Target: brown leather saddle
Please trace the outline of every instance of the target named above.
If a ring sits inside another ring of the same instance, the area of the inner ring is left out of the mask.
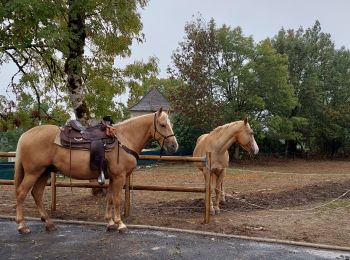
[[[75,120],[71,120],[68,124],[61,128],[60,136],[61,144],[64,147],[69,149],[84,150],[90,150],[90,168],[99,172],[103,171],[107,174],[106,168],[105,151],[113,148],[118,143],[117,139],[113,136],[108,136],[106,131],[107,127],[107,123],[103,122],[94,126],[86,128],[82,126],[80,122]]]

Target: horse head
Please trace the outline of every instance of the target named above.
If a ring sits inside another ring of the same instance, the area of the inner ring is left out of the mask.
[[[176,152],[178,148],[178,144],[175,136],[172,129],[172,125],[169,119],[168,114],[162,111],[162,107],[155,113],[154,118],[154,132],[153,136],[158,142],[161,146],[162,148],[164,147],[166,151],[170,153],[174,153]]]
[[[244,149],[250,154],[256,155],[259,151],[259,148],[254,138],[254,134],[253,131],[250,126],[246,117],[243,122],[243,125],[240,130],[237,137],[237,141],[240,145]]]

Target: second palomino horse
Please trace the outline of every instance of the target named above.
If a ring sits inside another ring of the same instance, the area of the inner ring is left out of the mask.
[[[217,127],[208,134],[201,135],[197,140],[196,146],[193,153],[193,156],[205,156],[206,152],[211,152],[211,193],[212,195],[215,188],[215,194],[216,194],[214,203],[210,197],[210,213],[213,214],[220,212],[219,204],[221,199],[225,201],[225,196],[222,184],[229,162],[229,156],[228,149],[232,144],[237,143],[251,154],[258,154],[259,149],[254,138],[253,132],[246,118],[245,120],[230,123]],[[200,163],[196,163],[197,167],[203,172],[204,165]]]

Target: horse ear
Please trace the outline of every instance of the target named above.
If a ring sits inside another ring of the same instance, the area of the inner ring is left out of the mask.
[[[248,118],[246,117],[245,116],[244,120],[245,126],[248,122]]]
[[[170,116],[171,112],[171,111],[170,107],[167,111],[168,116]]]
[[[161,107],[160,107],[157,113],[157,116],[160,116],[162,112],[163,108]]]

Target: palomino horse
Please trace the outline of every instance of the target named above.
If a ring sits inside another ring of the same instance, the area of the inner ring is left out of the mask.
[[[69,177],[86,180],[95,179],[99,176],[99,172],[91,170],[89,165],[90,155],[90,151],[78,150],[70,150],[57,145],[54,142],[55,138],[59,131],[59,127],[52,125],[41,125],[33,128],[24,133],[19,139],[17,147],[15,170],[15,180],[17,204],[16,207],[16,221],[18,225],[18,231],[21,233],[28,233],[31,231],[24,221],[23,210],[23,204],[28,192],[32,189],[31,193],[38,208],[41,218],[45,225],[48,231],[56,229],[54,224],[44,208],[42,199],[45,186],[50,172],[54,169]],[[109,179],[110,177],[107,199],[107,204],[105,218],[108,223],[107,230],[112,230],[117,229],[120,231],[127,229],[120,217],[120,207],[122,191],[126,177],[135,169],[137,162],[135,153],[139,154],[146,143],[152,138],[156,139],[168,152],[172,153],[176,151],[178,147],[178,143],[173,133],[172,127],[167,114],[160,109],[156,113],[141,116],[129,119],[123,122],[113,125],[116,130],[116,136],[120,143],[105,154],[108,165]]]
[[[258,146],[255,141],[252,129],[251,128],[246,118],[244,121],[238,121],[230,123],[217,127],[208,134],[201,135],[197,140],[196,146],[193,153],[193,156],[205,156],[206,152],[211,152],[211,191],[213,195],[214,187],[216,195],[214,205],[211,197],[210,199],[210,213],[213,214],[220,212],[219,204],[221,199],[225,202],[225,196],[222,184],[229,162],[229,156],[228,149],[232,144],[237,143],[251,154],[257,154],[259,150]],[[203,164],[196,163],[197,167],[205,174]]]

